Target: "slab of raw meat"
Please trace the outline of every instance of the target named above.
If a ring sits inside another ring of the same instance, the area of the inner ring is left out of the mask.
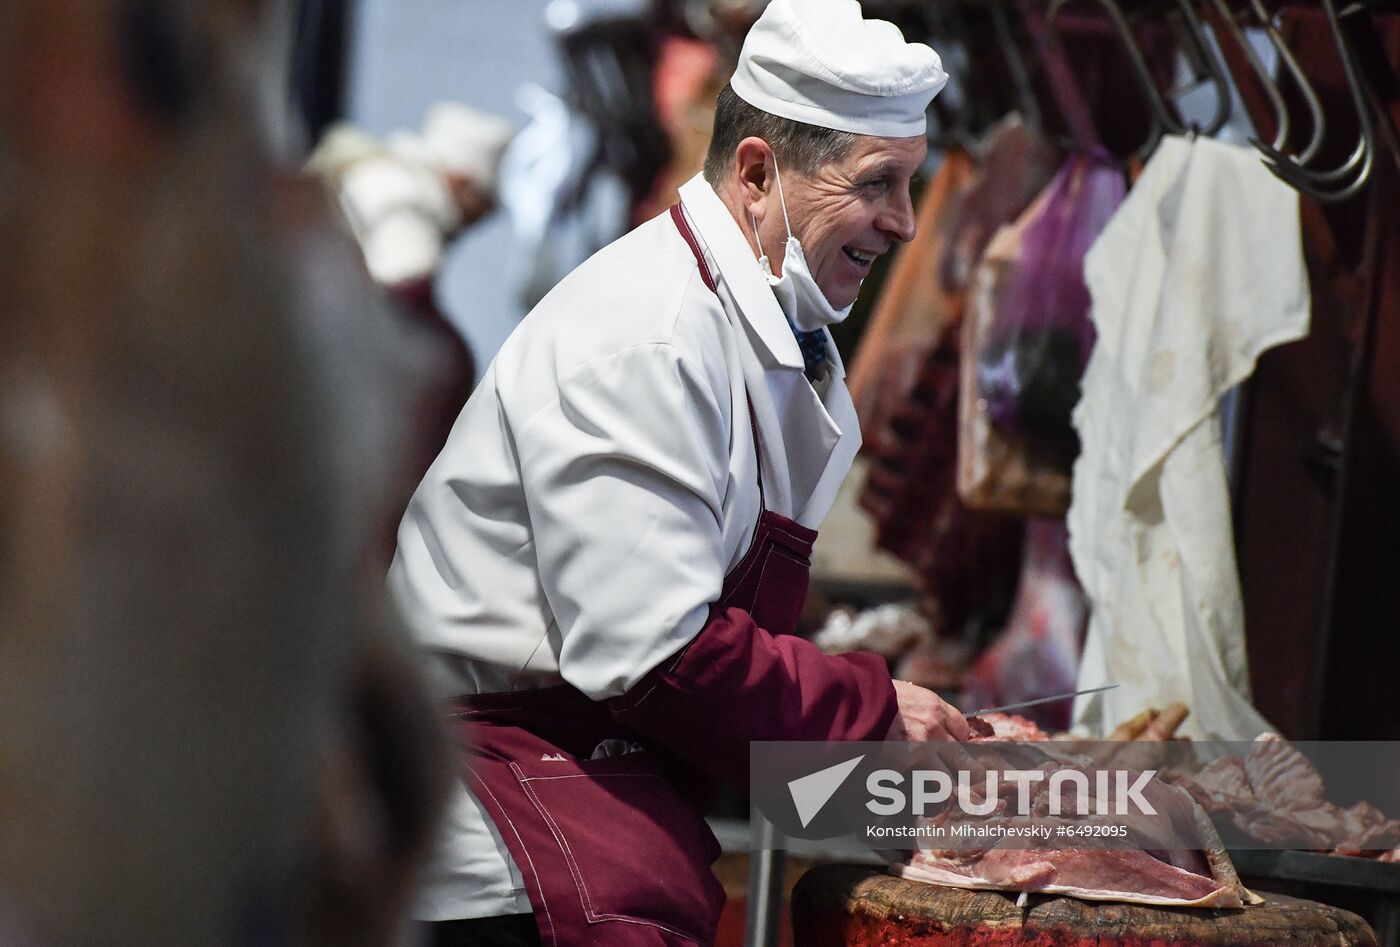
[[[1037,848],[1000,840],[984,848],[919,850],[890,870],[901,877],[950,887],[1063,894],[1086,899],[1163,905],[1232,908],[1259,902],[1241,883],[1210,819],[1186,790],[1155,779],[1142,791],[1157,815],[1117,816],[1117,822],[1127,828],[1125,839],[1099,839],[1097,846],[1068,849]],[[1061,825],[1082,827],[1085,822],[1049,815],[1049,779],[1036,783],[1028,817],[1013,814],[1010,783],[1003,783],[1002,797],[995,811],[985,817],[966,816],[952,805],[924,823],[940,823],[946,831],[953,820],[974,822],[984,827],[1033,825],[1053,829]],[[1052,759],[1039,765],[1049,773],[1060,766]]]
[[[1181,784],[1211,815],[1225,820],[1253,840],[1261,843],[1359,856],[1383,857],[1400,845],[1400,821],[1387,818],[1378,808],[1362,801],[1344,809],[1326,800],[1324,782],[1309,760],[1298,749],[1274,736],[1259,738],[1248,754],[1217,759]]]

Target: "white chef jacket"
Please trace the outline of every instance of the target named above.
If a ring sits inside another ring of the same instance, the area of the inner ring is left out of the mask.
[[[560,283],[522,322],[499,351],[408,506],[390,573],[390,588],[417,639],[431,656],[430,672],[441,697],[534,688],[567,682],[596,700],[621,694],[702,630],[728,571],[744,556],[760,511],[757,466],[746,401],[750,399],[761,437],[766,507],[814,529],[826,515],[860,445],[859,429],[839,356],[829,338],[821,377],[809,384],[799,346],[738,224],[708,184],[698,176],[680,188],[684,210],[719,289],[707,288],[693,254],[668,213],[658,216],[598,252]],[[456,798],[416,915],[425,921],[529,912],[518,870],[475,800],[463,789]]]

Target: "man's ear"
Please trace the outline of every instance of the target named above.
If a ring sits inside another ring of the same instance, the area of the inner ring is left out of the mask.
[[[758,137],[749,137],[742,140],[736,148],[735,159],[735,172],[741,199],[749,214],[759,217],[763,216],[770,185],[770,172],[773,166],[772,150],[768,143]]]

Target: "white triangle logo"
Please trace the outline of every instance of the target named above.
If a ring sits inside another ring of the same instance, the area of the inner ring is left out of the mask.
[[[865,757],[862,755],[789,782],[788,786],[802,826],[806,828],[824,806],[841,786],[850,774]]]

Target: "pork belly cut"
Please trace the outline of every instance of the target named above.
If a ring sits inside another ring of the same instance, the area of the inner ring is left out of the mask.
[[[1167,863],[1144,851],[1067,849],[1047,851],[995,848],[978,853],[917,852],[912,859],[891,869],[902,877],[950,887],[1033,892],[1066,895],[1088,900],[1121,901],[1149,904],[1227,908],[1240,908],[1250,896],[1235,879],[1233,884]]]
[[[1081,836],[1057,834],[1057,828],[1083,828],[1087,820],[1047,815],[1048,780],[1039,782],[1030,817],[1015,815],[1004,795],[994,812],[978,820],[950,806],[924,823],[941,825],[946,839],[952,822],[974,823],[987,830],[1034,826],[1048,832],[1038,847],[1006,841],[1017,836],[1008,831],[987,847],[919,850],[890,870],[901,877],[950,887],[1062,894],[1089,900],[1121,901],[1159,905],[1236,908],[1261,901],[1243,886],[1210,819],[1191,795],[1182,788],[1154,781],[1143,790],[1156,815],[1138,813],[1113,817],[1115,823],[1127,829],[1122,839],[1101,838],[1091,847],[1051,849],[1049,839],[1077,839]]]

